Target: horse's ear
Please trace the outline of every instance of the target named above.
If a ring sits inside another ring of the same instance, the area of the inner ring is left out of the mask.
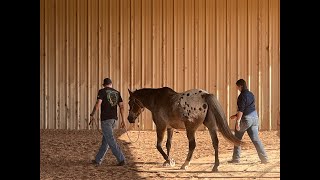
[[[131,97],[132,93],[133,94],[131,90],[130,92],[129,88],[128,91]]]

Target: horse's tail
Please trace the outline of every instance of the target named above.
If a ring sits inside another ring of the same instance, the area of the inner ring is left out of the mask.
[[[206,94],[205,97],[205,99],[208,104],[208,111],[212,111],[209,113],[213,113],[215,117],[216,121],[216,123],[223,136],[228,140],[232,142],[235,146],[243,145],[245,143],[243,142],[233,135],[227,123],[226,115],[225,114],[221,106],[216,97],[212,94]]]

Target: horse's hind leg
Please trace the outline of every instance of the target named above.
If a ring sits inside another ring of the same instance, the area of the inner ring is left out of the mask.
[[[206,119],[204,123],[204,124],[208,129],[212,140],[213,148],[214,146],[215,155],[215,159],[214,166],[212,170],[213,172],[217,172],[218,170],[219,162],[219,158],[218,153],[219,155],[218,149],[219,141],[218,139],[216,130],[215,125],[213,121],[215,120],[211,119]]]
[[[166,161],[166,163],[165,161],[163,165],[166,166],[173,166],[171,167],[175,166],[175,162],[173,158],[170,158],[170,152],[172,140],[173,133],[173,129],[172,128],[168,128],[167,131],[167,143],[166,141],[167,155],[169,160]]]
[[[218,148],[219,141],[217,137],[217,133],[216,130],[212,129],[210,130],[209,128],[210,137],[211,135],[212,143],[214,148],[215,154],[215,161],[214,166],[212,170],[213,172],[217,172],[218,170],[219,163]]]
[[[182,169],[186,170],[190,164],[191,159],[195,148],[196,147],[195,136],[195,131],[194,129],[190,129],[186,128],[187,132],[187,136],[189,141],[189,151],[186,159],[184,164],[182,165],[180,169]]]

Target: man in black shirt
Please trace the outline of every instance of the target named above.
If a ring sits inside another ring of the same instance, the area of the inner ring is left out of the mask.
[[[258,133],[259,120],[257,112],[255,108],[255,99],[253,93],[248,90],[245,80],[239,79],[236,83],[237,89],[241,92],[237,99],[238,113],[230,117],[230,120],[236,120],[235,135],[237,138],[241,140],[246,130],[257,151],[259,157],[262,163],[268,163],[268,158],[263,146],[259,138]],[[233,157],[231,161],[227,161],[230,163],[240,163],[240,158],[241,146],[234,146]]]
[[[123,115],[124,107],[120,92],[112,88],[112,82],[110,78],[105,78],[103,84],[104,88],[99,90],[96,103],[90,115],[90,122],[94,120],[94,115],[97,109],[101,106],[101,114],[100,116],[102,132],[103,134],[102,143],[94,161],[92,159],[92,163],[100,166],[102,162],[107,151],[110,147],[113,154],[116,158],[119,166],[125,165],[125,158],[121,150],[114,137],[113,133],[113,129],[115,125],[116,120],[118,119],[117,114],[117,104],[120,108],[120,112],[122,121],[121,122],[121,127],[125,127]]]

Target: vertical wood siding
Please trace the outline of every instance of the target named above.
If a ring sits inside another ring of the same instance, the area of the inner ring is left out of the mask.
[[[40,0],[40,129],[89,129],[88,122],[89,116],[104,78],[109,76],[113,81],[114,88],[120,91],[125,104],[125,119],[128,113],[128,88],[132,90],[148,87],[157,88],[167,86],[179,92],[194,88],[199,88],[209,91],[217,96],[227,116],[235,113],[237,109],[236,102],[238,94],[234,83],[240,78],[246,79],[249,88],[255,95],[262,130],[276,130],[280,112],[280,67],[279,0],[67,0]],[[139,118],[140,129],[148,130],[155,130],[150,111],[144,111]],[[229,127],[234,128],[234,122],[229,122]],[[139,128],[136,122],[134,129]]]

